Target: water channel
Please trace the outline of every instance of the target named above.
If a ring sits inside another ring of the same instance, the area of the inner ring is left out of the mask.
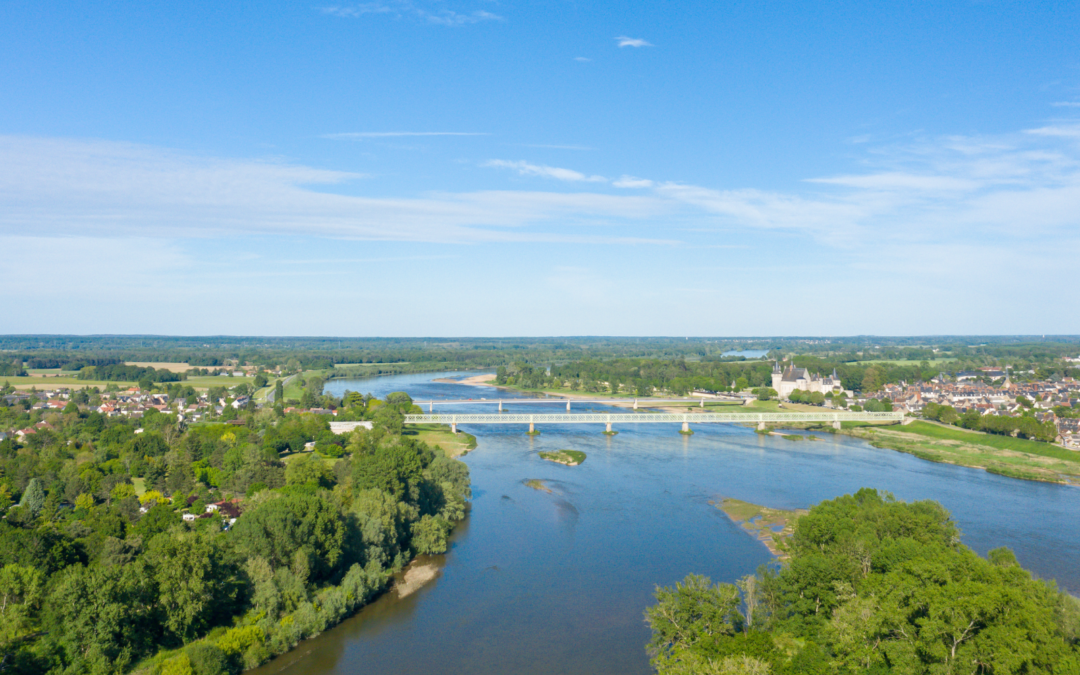
[[[1080,587],[1080,489],[998,477],[979,470],[929,463],[901,453],[873,448],[856,439],[823,435],[820,442],[795,442],[733,425],[699,425],[691,438],[677,434],[677,426],[641,424],[618,428],[619,435],[605,438],[599,425],[542,426],[540,436],[528,437],[521,426],[476,426],[464,429],[477,436],[479,447],[465,458],[471,472],[474,496],[470,516],[454,533],[450,553],[431,559],[442,567],[439,577],[406,599],[389,592],[345,622],[255,672],[313,675],[450,673],[473,674],[650,674],[644,645],[649,635],[641,617],[656,584],[669,585],[694,571],[728,583],[769,561],[769,552],[709,503],[723,495],[780,508],[804,507],[866,486],[887,490],[904,500],[935,499],[949,509],[961,528],[964,542],[980,553],[1004,544],[1014,550],[1023,566],[1075,593]],[[417,399],[513,397],[492,388],[432,382],[446,373],[328,382],[327,391],[339,395],[346,389],[382,395],[403,389]],[[588,459],[576,468],[540,461],[536,451],[564,448],[586,451]],[[490,412],[494,406],[454,406],[456,412]],[[528,479],[543,479],[551,493],[527,487]]]

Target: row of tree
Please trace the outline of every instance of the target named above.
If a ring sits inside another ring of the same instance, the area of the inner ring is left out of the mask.
[[[656,603],[645,612],[653,635],[647,647],[660,675],[905,673],[1051,674],[1080,672],[1080,603],[1051,584],[1031,578],[1008,549],[995,549],[984,560],[959,542],[959,532],[946,511],[935,502],[902,503],[868,488],[818,505],[799,520],[786,550],[790,557],[778,570],[767,566],[733,584],[714,584],[705,577],[691,575],[673,588],[657,588]]]
[[[1047,442],[1053,442],[1058,434],[1057,428],[1053,421],[1039,422],[1029,410],[1018,416],[984,415],[976,410],[969,410],[960,414],[954,407],[930,402],[925,405],[922,411],[922,417],[959,427],[998,435],[1015,436],[1022,438]]]

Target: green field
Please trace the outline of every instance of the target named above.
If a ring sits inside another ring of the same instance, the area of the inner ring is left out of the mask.
[[[8,382],[17,389],[29,389],[35,387],[39,390],[47,390],[59,387],[73,388],[96,387],[103,389],[111,384],[121,389],[137,386],[137,382],[129,381],[113,381],[81,380],[73,376],[63,376],[57,377],[51,375],[47,377],[6,377],[0,378],[0,382]],[[251,384],[255,379],[248,377],[207,376],[203,377],[193,377],[181,383],[196,389],[207,389],[220,386],[231,388],[243,383]],[[159,383],[160,388],[173,383]]]
[[[864,439],[877,447],[908,453],[925,460],[984,469],[993,473],[1017,478],[1080,485],[1080,452],[1073,452],[1050,444],[951,428],[925,422],[915,422],[906,426],[868,427],[844,428],[844,433]]]
[[[449,426],[440,424],[419,424],[417,425],[407,425],[403,432],[403,436],[408,436],[425,443],[433,448],[440,448],[449,458],[457,457],[466,453],[477,446],[476,438],[470,434],[460,432],[456,434],[452,433]]]
[[[917,421],[903,427],[902,431],[932,438],[956,441],[999,449],[1015,451],[1074,462],[1080,462],[1080,452],[1072,451],[1048,443],[966,430],[954,427],[948,427],[921,421]]]

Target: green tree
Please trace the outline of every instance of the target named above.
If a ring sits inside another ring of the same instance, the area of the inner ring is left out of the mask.
[[[31,518],[36,518],[41,512],[45,504],[46,496],[40,479],[35,477],[30,480],[22,496],[19,506]]]
[[[240,519],[233,528],[232,537],[237,549],[249,556],[261,556],[275,569],[290,566],[297,550],[304,549],[311,555],[312,578],[317,580],[327,577],[335,571],[342,558],[345,528],[340,513],[321,495],[292,494],[269,500],[259,505]]]
[[[448,537],[452,528],[452,524],[441,518],[428,515],[424,515],[421,519],[412,525],[412,543],[417,552],[421,554],[440,554],[446,552],[447,548]]]
[[[0,644],[5,644],[27,632],[36,620],[42,598],[44,586],[44,576],[40,570],[31,567],[14,564],[8,564],[0,568]]]
[[[163,615],[163,626],[177,643],[189,641],[209,627],[216,613],[227,607],[235,594],[230,572],[216,546],[201,533],[173,533],[155,537],[151,542],[147,558],[158,593],[157,604]]]
[[[708,577],[691,574],[672,588],[658,586],[655,592],[656,603],[645,611],[646,622],[653,632],[647,648],[655,662],[662,654],[679,647],[691,648],[699,641],[721,635],[731,635],[742,628],[743,620],[738,610],[740,599],[738,589],[732,584],[713,584]]]

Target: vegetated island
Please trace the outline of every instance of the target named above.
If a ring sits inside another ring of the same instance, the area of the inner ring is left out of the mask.
[[[537,479],[530,479],[523,482],[528,487],[535,490],[549,493],[549,494],[554,492],[541,480]]]
[[[774,509],[731,498],[724,498],[718,502],[709,501],[725,513],[731,520],[751,533],[768,548],[773,555],[781,559],[788,557],[781,544],[783,540],[791,537],[794,532],[796,520],[809,511],[803,509],[791,510]]]
[[[586,453],[579,451],[562,449],[554,452],[548,451],[543,451],[539,452],[539,456],[545,460],[569,466],[577,466],[586,460]]]

